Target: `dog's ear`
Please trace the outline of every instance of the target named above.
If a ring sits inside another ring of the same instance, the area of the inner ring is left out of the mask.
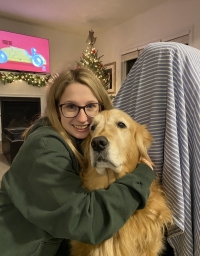
[[[136,136],[136,143],[138,147],[140,153],[140,157],[145,157],[143,158],[149,159],[148,152],[149,147],[150,147],[153,140],[153,138],[147,129],[146,126],[138,124],[137,126],[136,133],[135,138]]]

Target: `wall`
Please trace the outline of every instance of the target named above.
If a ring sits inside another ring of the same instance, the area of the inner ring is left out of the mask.
[[[190,39],[190,45],[199,49],[200,49],[200,17],[199,13],[200,9],[200,0],[170,0],[146,12],[106,32],[95,36],[98,36],[98,48],[100,53],[104,54],[103,61],[104,64],[116,61],[117,88],[117,92],[121,85],[121,57],[122,53],[127,53],[131,50],[151,42],[158,41],[163,38],[174,36],[190,29],[191,30]]]

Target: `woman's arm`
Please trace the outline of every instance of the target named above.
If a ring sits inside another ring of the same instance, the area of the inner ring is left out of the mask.
[[[75,173],[73,165],[76,161],[70,151],[58,138],[52,137],[39,140],[35,137],[31,145],[24,145],[5,178],[5,187],[14,204],[22,213],[26,219],[55,237],[76,240],[88,243],[97,244],[109,238],[121,228],[130,216],[136,210],[144,207],[149,194],[149,188],[155,176],[151,168],[144,164],[140,164],[133,173],[127,175],[110,185],[108,189],[100,189],[90,193],[83,188],[79,176]],[[26,154],[26,160],[20,160],[20,155]],[[38,154],[30,152],[30,157],[26,152],[31,149]]]

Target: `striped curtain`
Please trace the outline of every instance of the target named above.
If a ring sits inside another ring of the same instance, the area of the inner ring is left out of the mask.
[[[200,256],[200,51],[192,47],[180,43],[168,42],[160,42],[150,44],[146,47],[135,63],[121,87],[113,102],[116,108],[123,110],[139,123],[145,124],[155,140],[149,152],[150,156],[155,165],[155,170],[158,174],[163,185],[168,199],[172,208],[175,222],[175,226],[168,231],[168,241],[173,248],[176,256]]]

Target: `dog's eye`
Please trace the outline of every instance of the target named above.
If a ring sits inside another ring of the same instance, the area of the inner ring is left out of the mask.
[[[97,125],[93,125],[90,127],[91,131],[95,130],[96,126]]]
[[[126,125],[122,122],[117,122],[117,126],[120,128],[126,128]]]

